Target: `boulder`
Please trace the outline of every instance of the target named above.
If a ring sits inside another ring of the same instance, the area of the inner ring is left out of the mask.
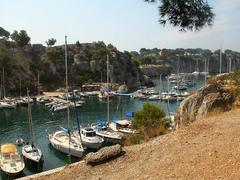
[[[219,108],[224,111],[229,110],[233,104],[235,99],[234,95],[227,91],[221,83],[217,82],[216,82],[212,84],[209,84],[205,86],[195,93],[186,98],[180,105],[175,117],[176,128],[180,127],[185,125],[196,120],[201,119],[206,116],[209,112],[213,111],[215,108]]]
[[[113,159],[122,155],[122,149],[121,145],[117,144],[118,145],[109,146],[101,148],[100,150],[95,153],[92,152],[92,153],[87,154],[85,160],[87,164],[94,165],[103,163],[109,160]]]

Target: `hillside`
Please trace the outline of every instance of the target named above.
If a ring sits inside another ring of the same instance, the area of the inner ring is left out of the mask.
[[[37,86],[38,72],[41,85],[45,90],[54,90],[64,85],[65,70],[64,53],[64,46],[46,47],[40,44],[28,45],[24,47],[18,47],[14,42],[2,39],[0,39],[0,78],[1,80],[3,68],[5,72],[5,83],[7,95],[19,95],[20,83],[24,95],[26,87],[30,88],[32,93],[37,92]],[[92,43],[81,43],[68,45],[68,63],[69,85],[72,86],[80,86],[85,83],[98,82],[106,82],[106,76],[107,68],[106,57],[109,53],[109,62],[110,80],[112,83],[125,84],[131,89],[135,89],[140,85],[148,85],[152,82],[142,73],[137,64],[132,61],[129,53],[120,51],[110,44],[108,45],[104,44],[104,42],[94,42]]]
[[[127,147],[123,148],[127,153],[123,156],[111,162],[100,165],[94,167],[88,166],[82,163],[71,165],[60,172],[42,177],[40,176],[38,179],[84,179],[237,179],[240,175],[239,169],[240,167],[240,148],[239,139],[240,133],[239,129],[240,125],[240,108],[229,112],[196,121],[188,126],[179,129],[174,132],[158,137],[144,144]]]

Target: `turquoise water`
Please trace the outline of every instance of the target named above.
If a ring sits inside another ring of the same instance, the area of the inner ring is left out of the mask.
[[[43,171],[51,169],[65,165],[67,162],[67,156],[53,149],[49,144],[46,134],[45,130],[51,126],[58,125],[67,126],[66,116],[66,112],[55,113],[55,114],[50,113],[47,107],[43,105],[33,104],[32,109],[34,137],[36,142],[38,146],[42,151],[44,156],[44,160]],[[27,107],[19,107],[14,110],[0,110],[0,142],[1,144],[9,142],[14,143],[20,137],[27,141],[28,139],[28,122]],[[86,126],[100,119],[106,119],[107,106],[106,102],[99,101],[98,97],[90,97],[85,99],[86,102],[82,108],[78,110],[79,118],[81,126]],[[114,97],[110,103],[110,119],[115,119],[124,118],[125,113],[132,111],[136,111],[141,109],[145,101],[134,99],[127,97]],[[76,120],[75,111],[71,108],[70,114],[70,118],[71,126],[77,127]],[[179,106],[179,102],[169,104],[170,112],[175,112]],[[204,81],[201,77],[197,82],[196,86],[188,90],[193,91],[201,87]],[[150,101],[153,103],[157,104],[163,108],[167,113],[167,104],[163,102],[157,101]],[[24,175],[29,175],[37,171],[28,167],[24,171]],[[155,87],[158,91],[158,80],[154,80],[157,86]],[[80,160],[78,159],[72,159],[73,162]],[[164,86],[166,87],[166,81],[164,81]],[[3,175],[1,179],[6,179]],[[19,146],[19,150],[21,149]]]

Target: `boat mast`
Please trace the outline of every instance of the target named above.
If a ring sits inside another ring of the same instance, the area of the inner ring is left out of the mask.
[[[159,85],[159,97],[161,94],[161,84],[162,78],[162,74],[160,74]]]
[[[109,120],[109,92],[110,94],[109,89],[109,56],[107,53],[107,92],[108,90],[107,99],[107,119],[108,125],[110,123]]]
[[[30,101],[29,98],[30,100],[29,94],[29,90],[27,87],[27,92],[28,106],[28,114],[29,124],[29,128],[30,142],[31,145],[34,145],[33,134],[32,120],[32,116],[31,109]]]
[[[5,82],[4,71],[4,66],[2,72],[3,73],[2,76],[3,90],[3,98],[7,97],[6,96]]]
[[[230,56],[229,58],[229,73],[233,72],[232,71],[232,60]]]
[[[37,78],[38,82],[38,85],[37,83],[38,89],[38,97],[40,94],[40,82],[39,84],[40,80],[38,79],[40,79],[39,75],[39,71],[36,72],[38,73],[37,76],[38,80]]]
[[[179,71],[180,61],[180,57],[178,54],[178,58],[177,71],[177,90],[179,94],[179,80],[180,82]]]
[[[222,71],[222,47],[220,50],[220,67],[219,72],[221,75]]]
[[[205,84],[206,86],[207,74],[207,58],[205,58]]]
[[[67,60],[67,36],[65,36],[65,70],[66,78],[65,76],[66,90],[66,99],[68,104],[67,107],[67,119],[69,138],[69,143],[68,156],[69,164],[71,161],[71,155],[70,142],[71,138],[70,127],[70,117],[69,106],[68,91],[68,75]]]
[[[0,100],[2,97],[2,76],[1,78],[0,91]]]
[[[80,141],[82,141],[81,133],[81,129],[78,117],[78,111],[76,105],[76,100],[75,93],[73,90],[72,94],[73,92],[73,96],[74,106],[76,115],[78,130],[80,138]]]
[[[20,94],[19,93],[20,97],[21,98],[21,77],[20,80],[19,90],[20,90],[19,92]]]

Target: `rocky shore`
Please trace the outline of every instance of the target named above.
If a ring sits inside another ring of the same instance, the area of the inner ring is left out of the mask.
[[[67,166],[63,169],[54,173],[45,175],[34,175],[34,179],[42,180],[49,179],[53,180],[62,179],[237,179],[240,175],[239,169],[240,167],[240,146],[239,142],[240,130],[239,132],[240,121],[239,117],[240,111],[239,109],[206,118],[196,121],[188,126],[180,128],[173,132],[156,138],[146,143],[127,147],[124,147],[125,155],[107,163],[95,166],[86,165],[86,164],[82,162]],[[33,179],[31,176],[23,179]]]

